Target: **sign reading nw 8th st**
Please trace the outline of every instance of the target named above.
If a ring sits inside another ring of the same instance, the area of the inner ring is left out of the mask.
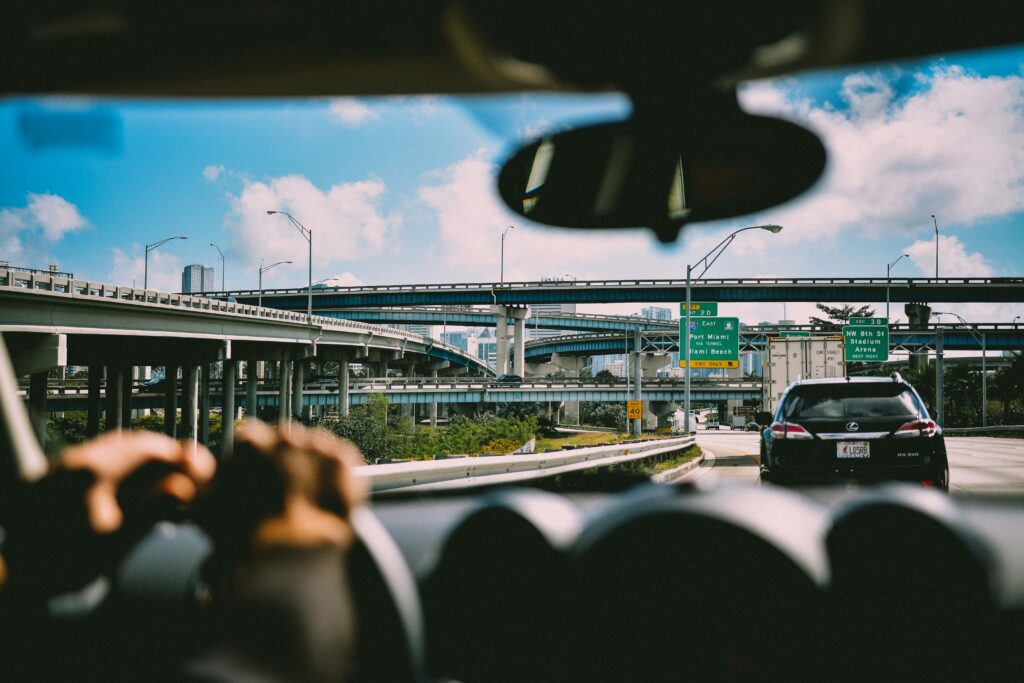
[[[739,368],[739,322],[737,317],[693,318],[690,324],[690,368]],[[685,355],[685,319],[680,322],[681,355]],[[686,358],[680,358],[680,367],[686,367]]]
[[[845,354],[845,362],[883,362],[888,361],[889,342],[889,330],[887,325],[880,325],[852,324],[843,327]],[[885,319],[878,319],[884,322]]]

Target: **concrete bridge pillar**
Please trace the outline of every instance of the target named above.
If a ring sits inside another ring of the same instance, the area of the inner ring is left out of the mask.
[[[278,404],[278,420],[284,423],[288,419],[290,404],[290,375],[291,363],[287,360],[282,360],[278,362],[279,389]]]
[[[648,410],[645,417],[649,416],[647,423],[648,428],[656,429],[659,428],[672,428],[672,420],[679,408],[678,404],[672,401],[650,401],[647,406]]]
[[[221,456],[231,453],[233,445],[234,429],[234,423],[236,415],[236,405],[235,390],[237,370],[237,362],[228,358],[223,364],[222,383],[222,421],[221,444]]]
[[[671,364],[672,359],[671,355],[664,355],[642,354],[641,357],[642,377],[647,378],[653,378],[657,376],[657,370],[658,370]]]
[[[292,374],[291,409],[290,413],[293,419],[300,419],[303,412],[304,372],[304,360],[298,358],[292,362]]]
[[[94,437],[99,433],[100,417],[102,411],[101,392],[101,387],[103,370],[103,366],[94,364],[88,366],[88,383],[87,414],[86,437]]]
[[[196,440],[196,433],[197,401],[199,378],[199,367],[190,361],[183,366],[182,377],[182,393],[181,408],[182,426],[180,434],[181,439]]]
[[[177,381],[179,366],[175,365],[165,365],[164,406],[164,433],[173,438],[177,438],[177,420],[178,404]]]
[[[200,367],[200,372],[198,418],[198,440],[205,445],[209,443],[209,435],[210,393],[211,371],[209,363],[203,363]]]
[[[246,407],[245,412],[246,418],[255,418],[258,414],[258,398],[259,366],[257,361],[251,359],[246,362],[246,388],[247,392],[246,399]]]
[[[120,365],[108,365],[106,369],[105,416],[104,429],[108,431],[121,428],[122,411],[122,390],[123,386],[122,375],[122,369]]]
[[[350,387],[349,364],[349,360],[339,360],[339,416],[345,416],[349,415],[350,409]]]
[[[913,328],[920,329],[925,329],[928,325],[930,321],[931,311],[931,307],[924,303],[907,303],[904,307],[905,314],[907,315],[908,322]],[[928,359],[928,352],[926,348],[920,347],[909,355],[909,370],[912,372],[918,372],[923,370],[927,367]]]
[[[121,384],[122,390],[122,405],[121,424],[124,429],[131,429],[132,403],[132,391],[134,387],[134,367],[129,365],[122,368]]]
[[[495,371],[497,375],[508,374],[509,370],[509,360],[508,356],[509,346],[508,339],[507,308],[504,306],[491,306],[491,312],[495,315],[496,321],[496,364]]]
[[[438,413],[438,403],[435,401],[430,404],[429,418],[430,416],[430,425],[433,429],[437,427]],[[431,369],[431,377],[436,380],[438,376],[438,369]]]

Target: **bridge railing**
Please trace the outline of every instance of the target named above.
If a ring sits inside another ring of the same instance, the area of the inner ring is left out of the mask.
[[[344,293],[454,290],[494,291],[528,289],[561,289],[568,290],[599,287],[686,287],[686,279],[628,279],[620,280],[539,281],[492,283],[485,282],[471,283],[432,283],[391,285],[332,286],[314,289],[316,294]],[[831,278],[815,277],[811,278],[702,278],[696,288],[730,285],[734,286],[835,285],[870,285],[898,287],[904,286],[953,285],[993,285],[1024,286],[1024,278],[1004,277],[934,278],[835,277]],[[264,289],[263,296],[281,294],[307,294],[308,287]],[[259,290],[231,290],[223,292],[207,292],[207,296],[258,296]]]
[[[310,317],[304,313],[215,299],[204,296],[167,292],[62,277],[58,274],[19,271],[9,268],[0,268],[0,289],[39,291],[66,295],[77,298],[84,298],[192,312],[224,314],[268,321],[309,325],[339,331],[370,332],[377,335],[421,343],[428,347],[442,349],[461,357],[468,357],[459,347],[424,336],[387,326],[314,315]],[[486,367],[485,362],[479,361],[480,368]]]

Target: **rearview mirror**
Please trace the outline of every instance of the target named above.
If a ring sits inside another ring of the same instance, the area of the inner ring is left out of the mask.
[[[807,190],[821,175],[827,155],[817,136],[796,124],[778,119],[748,115],[726,99],[708,97],[706,110],[638,112],[628,121],[601,124],[549,136],[523,147],[506,162],[497,179],[500,196],[513,211],[533,221],[561,227],[595,228],[650,227],[662,242],[674,242],[684,223],[721,219],[752,213],[781,203]]]

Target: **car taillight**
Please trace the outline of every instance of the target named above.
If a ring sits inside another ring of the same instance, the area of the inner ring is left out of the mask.
[[[932,420],[917,420],[905,423],[894,432],[894,437],[900,438],[925,436],[928,437],[934,436],[938,430],[937,424]]]
[[[797,424],[785,422],[776,422],[771,425],[770,429],[772,437],[778,439],[811,439],[814,437],[804,428]]]

